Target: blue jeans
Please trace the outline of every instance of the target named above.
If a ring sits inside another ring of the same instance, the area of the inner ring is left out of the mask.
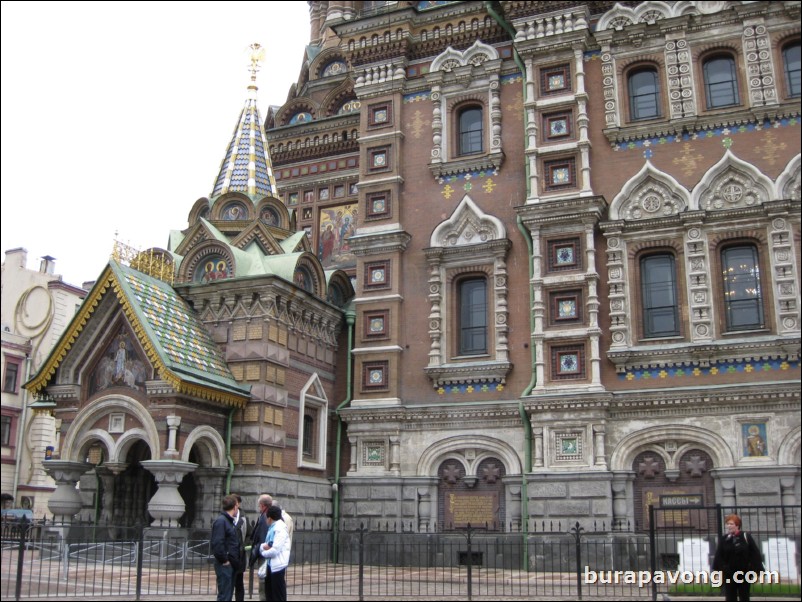
[[[217,601],[224,602],[229,602],[232,600],[234,581],[233,567],[229,564],[224,566],[217,561],[215,561],[215,571],[217,579]]]

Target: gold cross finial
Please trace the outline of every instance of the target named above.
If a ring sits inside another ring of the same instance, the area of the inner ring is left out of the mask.
[[[260,68],[261,64],[264,60],[265,56],[265,49],[258,43],[252,43],[249,47],[249,59],[250,63],[249,70],[251,74],[251,80],[255,85],[256,79],[256,75]]]

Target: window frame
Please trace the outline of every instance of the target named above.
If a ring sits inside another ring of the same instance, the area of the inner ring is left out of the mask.
[[[3,387],[2,392],[5,393],[15,395],[19,393],[21,370],[23,359],[12,356],[6,356],[5,361],[3,377]],[[13,377],[14,381],[11,389],[8,388],[10,373],[10,368],[13,372]]]
[[[300,418],[298,422],[297,443],[297,467],[302,468],[325,470],[327,461],[326,451],[327,447],[328,421],[328,400],[321,380],[318,374],[314,373],[309,378],[301,390],[299,397],[299,404],[298,411]],[[283,420],[279,420],[279,408],[275,408],[275,419],[273,423],[277,426],[283,425]],[[307,428],[309,424],[306,417],[312,418],[312,427],[311,431]],[[311,449],[311,453],[307,453],[307,449]]]
[[[674,254],[667,252],[658,252],[641,255],[638,262],[638,270],[640,281],[641,332],[643,339],[653,339],[669,337],[676,337],[681,335],[681,328],[679,308],[680,303],[677,273],[677,262]],[[648,271],[646,264],[658,260],[667,260],[669,265],[662,267],[670,269],[671,280],[664,283],[671,288],[672,303],[662,305],[651,302],[652,297],[657,301],[665,298],[665,289],[656,290],[661,283],[647,277],[657,271],[658,267]],[[667,330],[660,330],[654,327],[652,318],[662,315],[668,315],[669,311],[673,320],[673,329]]]
[[[456,298],[456,341],[455,352],[458,357],[468,357],[485,356],[489,354],[488,343],[490,334],[489,321],[488,283],[486,274],[474,274],[466,275],[455,280],[454,287]],[[481,283],[482,287],[483,299],[482,303],[468,304],[469,296],[465,289],[469,286],[474,286]],[[483,339],[483,346],[468,345],[466,341],[466,335],[480,332]],[[476,323],[480,315],[482,320]]]
[[[788,54],[789,50],[796,48],[799,53],[801,45],[799,40],[794,40],[783,45],[781,52],[782,68],[784,77],[785,91],[786,98],[797,98],[801,96],[800,83],[800,67],[799,58],[797,58],[797,70],[793,71],[789,70]],[[796,77],[796,92],[794,93],[792,78],[793,73]]]
[[[650,65],[643,65],[632,68],[626,74],[629,114],[629,120],[638,122],[662,118],[662,109],[660,96],[661,92],[658,68]],[[633,89],[633,80],[639,76],[649,73],[653,78],[653,90],[646,93],[636,93]],[[653,97],[654,113],[647,115],[640,115],[637,106],[636,99],[646,98],[644,97]]]
[[[12,433],[14,429],[14,417],[7,414],[2,414],[0,417],[2,423],[0,427],[0,444],[3,447],[12,447]]]
[[[723,314],[725,333],[735,333],[758,330],[763,330],[767,328],[766,304],[764,297],[764,289],[761,278],[762,269],[760,252],[756,244],[749,242],[728,244],[719,251],[722,278],[721,287],[721,295],[723,306]],[[736,292],[732,283],[740,276],[745,276],[744,272],[736,274],[734,278],[728,276],[730,264],[727,255],[733,255],[737,251],[743,251],[749,249],[753,265],[751,271],[756,273],[741,279],[742,282],[750,278],[755,282],[757,294],[753,298],[741,299],[731,299],[732,294]],[[733,312],[741,307],[734,307],[735,304],[745,307],[753,304],[754,321],[740,325],[736,325],[733,320]]]
[[[481,104],[473,103],[461,105],[455,108],[454,115],[456,119],[456,157],[464,157],[483,154],[485,145],[485,123],[484,125],[485,112],[484,108]],[[472,112],[478,112],[478,118],[473,125],[479,125],[470,129],[464,128],[463,119],[465,115]],[[471,142],[470,148],[466,149],[464,143],[466,135],[473,135],[479,133],[479,138],[478,149],[473,147],[473,142]]]
[[[739,106],[742,104],[741,97],[740,84],[738,76],[738,67],[736,59],[732,54],[726,53],[716,53],[705,58],[702,63],[702,74],[705,96],[705,106],[707,110],[714,110]],[[729,65],[729,73],[730,79],[719,81],[711,81],[711,75],[716,75],[710,73],[712,64],[723,61],[726,61]],[[725,84],[729,84],[731,95],[731,101],[723,103],[714,102],[714,98],[717,93],[710,89],[716,86],[720,86]]]

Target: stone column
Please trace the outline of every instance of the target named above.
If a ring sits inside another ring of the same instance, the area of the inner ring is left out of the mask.
[[[521,498],[522,488],[518,476],[514,477],[516,482],[507,482],[507,513],[506,520],[509,531],[516,531],[520,530],[522,522],[522,496]]]
[[[152,526],[157,527],[178,527],[178,521],[185,512],[185,503],[178,491],[178,487],[185,475],[195,470],[198,465],[194,463],[185,462],[174,460],[149,460],[140,462],[144,468],[153,474],[159,488],[148,503],[148,511],[154,519]]]
[[[736,505],[735,481],[732,479],[721,479],[720,483],[722,495],[721,500],[721,506],[726,509],[735,507]]]
[[[533,467],[536,468],[541,468],[544,466],[543,445],[543,436],[544,432],[542,427],[533,427],[534,442]]]
[[[606,467],[605,444],[605,425],[601,424],[592,425],[594,440],[594,449],[595,465],[601,467]]]
[[[52,410],[48,408],[36,408],[27,433],[27,441],[31,454],[31,475],[27,485],[45,488],[54,486],[53,481],[48,478],[43,466],[47,446],[51,445],[55,446],[55,421],[53,417]]]
[[[349,437],[349,441],[351,450],[350,457],[350,462],[348,474],[352,475],[356,474],[357,470],[357,442],[356,438]]]
[[[390,472],[394,475],[400,475],[400,436],[390,436]]]
[[[222,494],[224,481],[227,471],[226,467],[200,467],[192,474],[196,477],[197,493],[195,520],[190,527],[203,528],[210,527],[221,510]]]
[[[57,487],[48,501],[48,509],[54,516],[54,520],[70,523],[75,515],[79,513],[82,507],[82,500],[76,486],[82,475],[94,467],[90,464],[85,462],[77,462],[65,460],[48,460],[42,464],[46,473],[56,481]]]
[[[128,464],[119,462],[117,463],[106,462],[95,469],[98,480],[102,481],[103,487],[103,503],[101,511],[101,522],[110,525],[115,521],[114,513],[113,511],[115,498],[118,492],[115,489],[115,480],[117,476],[127,468]]]
[[[432,507],[431,498],[431,489],[428,487],[419,487],[417,491],[418,495],[418,526],[419,532],[428,532],[432,525],[431,520]]]
[[[614,475],[611,485],[613,498],[613,531],[628,531],[628,518],[627,513],[628,505],[627,501],[628,493],[628,483],[635,478],[631,473],[619,473]]]
[[[168,441],[167,448],[164,453],[164,456],[168,458],[179,458],[179,453],[176,445],[178,428],[181,422],[181,417],[173,415],[174,416],[167,416],[166,419],[168,430]]]
[[[795,509],[798,509],[799,505],[796,499],[795,490],[795,477],[780,477],[781,497],[781,502],[783,506],[783,517],[784,525],[787,529],[791,529],[796,526],[795,519]]]

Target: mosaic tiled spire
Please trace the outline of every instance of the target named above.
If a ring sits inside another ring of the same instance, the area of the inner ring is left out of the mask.
[[[256,100],[257,95],[256,74],[264,57],[264,49],[258,44],[252,44],[250,55],[251,82],[248,88],[248,96],[217,176],[211,196],[212,202],[227,192],[243,192],[255,201],[269,194],[276,195],[276,186],[266,140],[262,127]]]

